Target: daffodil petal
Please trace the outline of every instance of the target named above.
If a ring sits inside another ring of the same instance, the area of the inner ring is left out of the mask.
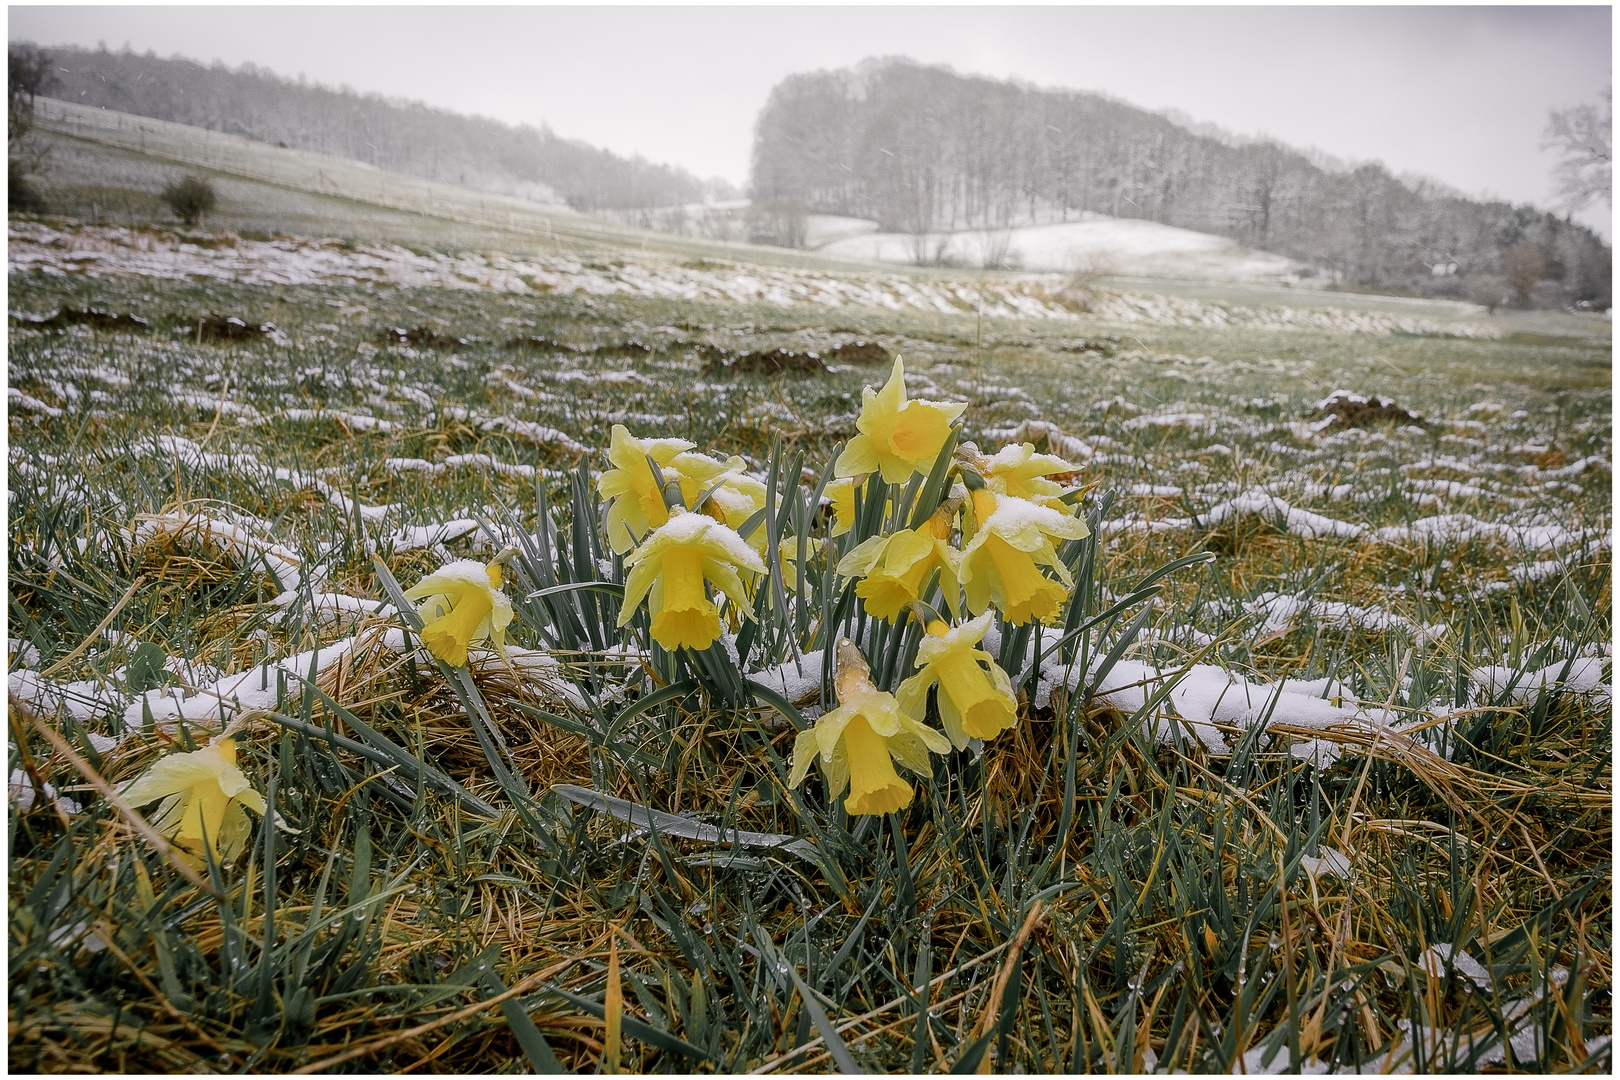
[[[877,450],[869,436],[863,433],[853,437],[842,451],[835,464],[835,478],[846,478],[880,472],[880,464]],[[853,497],[850,507],[853,511]]]
[[[864,576],[870,573],[883,556],[885,550],[894,538],[885,534],[871,537],[857,545],[843,556],[837,565],[836,572],[841,576],[851,578]]]
[[[798,787],[804,780],[813,762],[819,754],[819,744],[813,728],[798,733],[795,740],[792,756],[792,765],[788,783],[789,787]]]

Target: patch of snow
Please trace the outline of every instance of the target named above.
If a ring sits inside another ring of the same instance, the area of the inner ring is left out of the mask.
[[[11,772],[9,779],[9,799],[19,813],[26,812],[31,809],[36,800],[36,790],[31,778],[24,769],[16,769]],[[72,799],[59,796],[54,786],[48,782],[42,782],[40,793],[50,800],[64,813],[71,816],[81,812],[80,804]]]

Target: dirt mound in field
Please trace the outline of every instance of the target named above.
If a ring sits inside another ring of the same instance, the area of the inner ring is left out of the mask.
[[[1329,416],[1334,418],[1334,427],[1356,427],[1363,428],[1389,422],[1427,427],[1429,423],[1424,417],[1390,400],[1374,395],[1367,398],[1341,389],[1312,407],[1312,415],[1319,418]]]
[[[826,367],[819,353],[812,351],[799,352],[781,348],[768,351],[755,351],[740,356],[727,366],[732,371],[774,373],[782,372],[813,373],[825,371]]]
[[[622,343],[594,344],[574,344],[563,342],[541,335],[530,335],[509,340],[505,346],[510,349],[530,349],[568,352],[581,355],[592,355],[605,357],[642,358],[652,355],[653,348],[638,339],[630,339]]]
[[[210,343],[268,341],[278,344],[288,344],[290,339],[271,322],[253,323],[236,316],[206,315],[193,322],[183,323],[192,329],[198,341]]]
[[[42,330],[61,331],[72,325],[87,325],[98,330],[144,332],[150,329],[150,322],[134,314],[109,312],[94,308],[74,309],[62,307],[52,316],[33,316],[13,317],[20,326]]]
[[[829,364],[835,363],[867,366],[887,364],[892,358],[888,351],[876,343],[858,340],[846,343],[828,351],[796,350],[780,347],[770,350],[759,350],[737,355],[729,354],[716,346],[707,344],[700,346],[700,354],[706,361],[710,372],[739,372],[773,374],[783,373],[812,374],[827,372]]]
[[[882,365],[889,364],[892,358],[888,351],[876,343],[858,340],[841,345],[827,354],[826,359],[832,362],[860,365]]]

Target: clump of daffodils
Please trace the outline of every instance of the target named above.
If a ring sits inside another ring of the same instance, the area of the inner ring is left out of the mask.
[[[216,862],[231,863],[241,853],[252,830],[245,809],[263,818],[267,804],[237,765],[237,745],[229,729],[197,751],[168,754],[120,792],[127,803],[137,807],[163,799],[150,823],[196,861],[202,862],[206,847],[211,848]]]
[[[794,535],[809,518],[789,512],[740,456],[709,456],[684,438],[640,438],[615,424],[597,485],[605,544],[626,569],[616,625],[662,647],[660,681],[688,678],[729,689],[729,702],[739,702],[742,656],[765,640],[778,654],[791,641],[795,655],[837,638],[836,704],[796,739],[791,779],[796,787],[818,762],[830,793],[852,814],[893,814],[911,805],[915,788],[899,771],[931,777],[932,758],[1000,737],[1019,724],[1019,700],[1011,679],[983,641],[995,630],[1063,623],[1073,591],[1071,544],[1089,535],[1077,510],[1076,465],[1024,442],[987,454],[959,439],[964,403],[909,398],[903,363],[897,358],[883,387],[865,389],[854,435],[837,457],[822,489],[824,513],[809,535]],[[420,603],[422,645],[448,664],[466,664],[469,649],[486,643],[500,651],[513,615],[497,562],[452,561],[404,594]],[[885,640],[884,685],[877,684],[851,632]],[[914,653],[894,653],[901,641],[916,642]],[[899,636],[913,619],[922,635]],[[820,589],[819,611],[803,601]]]

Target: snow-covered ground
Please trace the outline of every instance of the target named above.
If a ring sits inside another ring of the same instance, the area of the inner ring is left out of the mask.
[[[848,240],[877,232],[881,225],[873,220],[824,214],[811,214],[806,216],[804,245],[811,249],[819,249],[839,241]]]
[[[1005,318],[1076,320],[1079,316],[1063,294],[1064,279],[1033,274],[984,282],[940,277],[918,278],[881,272],[836,272],[709,260],[701,267],[644,252],[610,266],[562,255],[507,256],[496,253],[421,254],[393,244],[344,245],[338,241],[291,237],[259,242],[224,233],[212,247],[170,233],[103,226],[56,228],[38,222],[14,221],[9,224],[8,269],[12,273],[177,279],[210,279],[273,284],[382,284],[520,293],[567,293],[835,307],[849,306]],[[1400,317],[1334,308],[1252,307],[1093,287],[1084,298],[1089,315],[1109,323],[1280,329],[1307,328],[1378,335],[1427,334],[1482,338],[1502,337],[1502,328],[1488,324]]]
[[[8,271],[99,277],[139,276],[172,279],[210,279],[273,284],[381,284],[522,293],[575,293],[594,296],[621,295],[788,305],[803,303],[834,308],[845,306],[955,314],[982,312],[987,317],[1074,320],[1076,313],[1047,296],[1046,283],[1034,278],[994,283],[982,289],[968,281],[922,280],[888,273],[836,273],[713,261],[699,268],[649,253],[608,266],[563,255],[537,255],[521,258],[470,252],[420,254],[393,244],[346,245],[337,241],[287,237],[263,242],[225,234],[215,246],[204,246],[169,233],[97,226],[56,229],[36,222],[14,221],[9,224]]]
[[[977,267],[1003,264],[1008,268],[1044,272],[1094,272],[1120,276],[1182,278],[1228,281],[1285,280],[1296,265],[1285,257],[1245,248],[1228,239],[1148,221],[1114,218],[1087,212],[1077,221],[1022,226],[1004,231],[980,230],[922,235],[870,232],[827,242],[816,249],[829,256],[907,264],[940,263]]]

